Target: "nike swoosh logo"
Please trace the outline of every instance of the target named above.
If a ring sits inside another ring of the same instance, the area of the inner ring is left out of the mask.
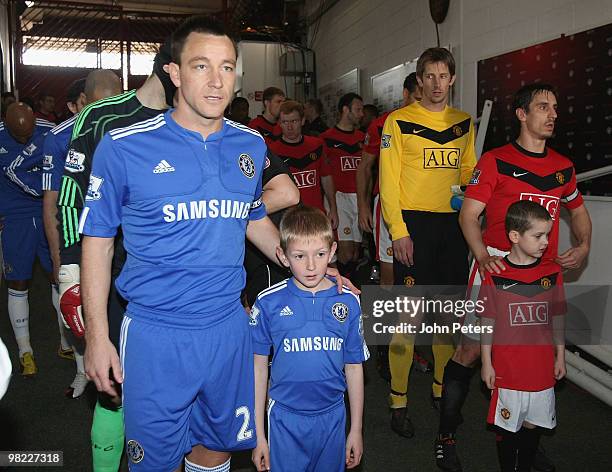
[[[413,129],[413,134],[418,134],[424,131],[425,131],[425,129],[421,129],[419,130]]]
[[[342,146],[341,142],[340,144],[336,144],[332,146],[335,148],[338,148]]]
[[[514,286],[518,285],[518,283],[514,283],[514,284],[507,285],[503,285],[503,289],[506,290]]]
[[[518,177],[523,176],[528,174],[528,172],[520,173],[513,172],[513,175],[514,177]]]

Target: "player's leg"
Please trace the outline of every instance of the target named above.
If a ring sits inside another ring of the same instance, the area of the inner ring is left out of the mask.
[[[269,399],[267,412],[268,442],[270,453],[270,469],[279,472],[307,471],[311,470],[314,446],[318,441],[320,431],[315,430],[316,416],[299,415],[277,404],[275,400]]]
[[[501,472],[515,472],[519,445],[519,431],[528,413],[529,399],[527,392],[512,390],[501,388],[495,388],[492,393],[487,420],[487,422],[493,426],[497,432],[497,451]]]
[[[126,315],[121,329],[120,354],[124,377],[123,388],[123,409],[125,424],[126,450],[132,472],[165,472],[179,468],[186,454],[191,450],[190,417],[192,413],[193,399],[197,397],[205,370],[211,365],[201,354],[202,346],[211,341],[200,330],[160,326],[130,318]]]
[[[205,446],[198,451],[187,456],[187,460],[192,463],[209,467],[227,464],[229,469],[229,455],[225,456],[225,462],[221,462],[223,457],[213,452],[229,452],[254,448],[256,444],[254,413],[254,387],[253,354],[247,316],[241,306],[238,304],[228,311],[225,321],[203,331],[200,342],[201,349],[199,365],[206,365],[205,374],[200,370],[199,390],[189,416],[190,443]]]
[[[2,240],[2,250],[4,262],[3,273],[8,285],[8,313],[18,347],[21,366],[21,374],[25,376],[35,375],[38,369],[34,360],[34,353],[30,342],[29,323],[29,310],[28,291],[29,281],[32,276],[32,269],[36,254],[37,238],[32,218],[26,218],[16,219],[6,218],[1,236]]]
[[[355,226],[357,219],[351,196],[349,193],[337,192],[336,197],[338,216],[338,227],[337,232],[338,240],[337,261],[339,271],[344,275],[350,275],[355,267],[355,263],[358,257],[359,246],[361,241],[361,234],[359,228]]]
[[[123,412],[121,404],[121,397],[111,397],[103,393],[98,393],[98,400],[95,407],[91,431],[91,446],[94,472],[116,472],[120,464],[125,442]],[[108,308],[109,338],[119,353],[121,324],[125,307],[125,302],[117,293],[113,279],[110,286]]]
[[[345,472],[346,446],[346,409],[343,401],[338,406],[320,415],[314,416],[314,421],[315,429],[312,433],[316,440],[316,456],[311,465],[307,470],[310,472],[327,471],[332,472]]]
[[[554,471],[555,467],[543,453],[539,447],[539,443],[541,434],[543,428],[552,429],[556,427],[556,412],[554,387],[543,391],[533,392],[528,392],[529,398],[529,405],[527,413],[519,439],[519,471],[531,470],[527,468],[532,466],[535,470]]]

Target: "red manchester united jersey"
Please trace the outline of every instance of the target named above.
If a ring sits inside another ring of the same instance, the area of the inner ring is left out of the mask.
[[[263,115],[259,115],[250,121],[248,125],[251,128],[256,130],[261,133],[265,140],[268,145],[273,141],[278,139],[281,134],[281,129],[279,123],[272,123],[267,120]]]
[[[486,226],[483,236],[484,244],[506,251],[510,250],[510,244],[505,231],[505,216],[510,205],[519,200],[528,200],[533,201],[545,207],[553,219],[553,227],[549,237],[549,246],[543,258],[556,258],[558,251],[559,217],[559,205],[562,204],[571,210],[583,204],[583,199],[577,187],[574,167],[570,160],[550,148],[546,148],[543,153],[532,153],[522,148],[515,142],[487,152],[482,156],[474,170],[472,177],[466,190],[465,197],[480,201],[486,205]]]
[[[486,273],[479,294],[479,298],[485,307],[480,316],[495,320],[492,360],[496,375],[495,383],[496,387],[525,391],[541,391],[555,385],[554,372],[553,317],[565,314],[566,305],[560,266],[549,260],[539,259],[533,264],[522,266],[512,264],[506,256],[504,261],[507,269],[500,275]]]
[[[391,112],[387,112],[373,120],[369,126],[364,139],[364,145],[363,150],[368,153],[378,157],[380,153],[381,136],[385,121],[387,117]],[[373,188],[373,194],[376,195],[379,193],[379,182],[377,178]]]
[[[363,146],[364,133],[359,130],[355,130],[351,132],[341,130],[337,127],[329,129],[320,135],[325,144],[325,150],[334,181],[335,185],[337,191],[345,193],[356,193],[356,170],[361,158],[361,154]]]
[[[321,177],[330,175],[330,171],[327,165],[324,152],[324,143],[320,138],[309,136],[303,136],[301,141],[296,143],[290,143],[285,141],[281,138],[270,143],[269,147],[272,152],[282,159],[289,168],[293,176],[300,193],[302,203],[318,208],[324,211],[321,183]]]

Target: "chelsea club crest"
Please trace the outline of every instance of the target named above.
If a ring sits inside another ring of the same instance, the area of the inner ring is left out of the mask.
[[[335,303],[332,307],[332,314],[336,320],[342,323],[346,320],[348,316],[349,310],[347,305],[343,303]]]
[[[240,169],[244,175],[248,178],[252,178],[255,174],[255,166],[253,160],[249,154],[243,153],[239,155],[239,165]]]

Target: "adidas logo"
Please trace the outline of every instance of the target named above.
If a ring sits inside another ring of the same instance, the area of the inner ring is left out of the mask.
[[[0,154],[7,154],[8,152],[4,147],[0,147]]]
[[[290,316],[294,314],[292,310],[287,306],[286,306],[281,310],[280,315],[281,316]]]
[[[153,173],[158,174],[170,172],[174,172],[175,168],[169,164],[166,160],[161,160],[159,164],[154,168]]]

